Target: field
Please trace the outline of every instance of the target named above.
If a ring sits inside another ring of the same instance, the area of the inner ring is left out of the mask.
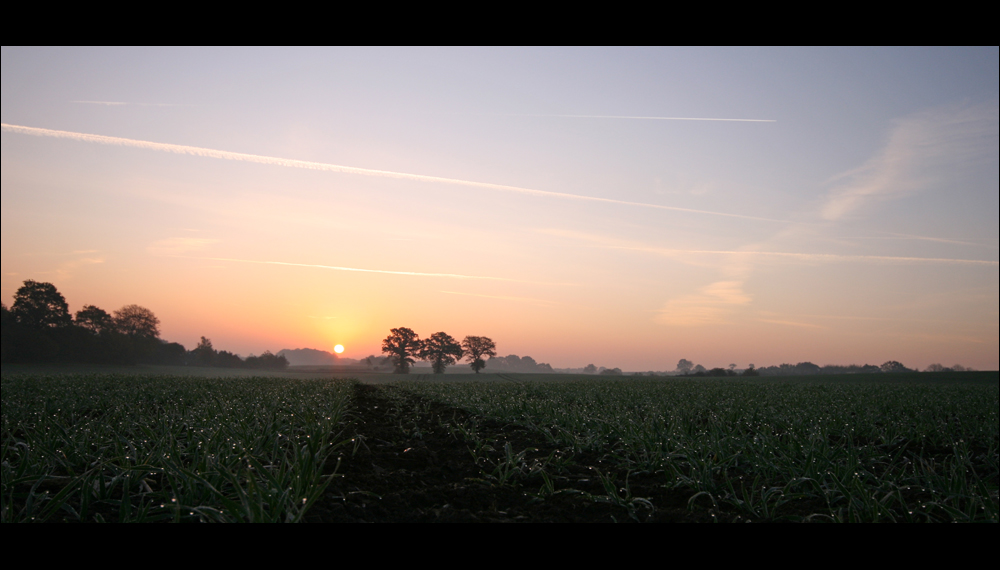
[[[603,378],[555,375],[415,375],[408,377],[359,373],[338,381],[318,371],[275,373],[268,377],[220,376],[218,370],[148,368],[114,369],[4,367],[2,382],[1,516],[3,522],[564,522],[997,522],[1000,433],[1000,376],[996,373],[918,374],[770,379]]]

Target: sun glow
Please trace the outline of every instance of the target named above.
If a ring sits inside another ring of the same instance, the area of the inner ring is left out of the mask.
[[[334,352],[338,354],[340,354],[344,352],[344,347],[339,344],[334,347]]]

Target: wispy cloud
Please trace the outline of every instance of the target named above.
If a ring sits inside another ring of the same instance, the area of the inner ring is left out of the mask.
[[[63,264],[53,272],[62,280],[70,279],[79,268],[91,265],[103,264],[106,260],[103,258],[96,258],[91,257],[73,260]]]
[[[997,159],[998,109],[995,105],[939,108],[916,114],[897,121],[884,147],[863,166],[835,177],[830,182],[844,181],[832,189],[822,209],[822,217],[827,220],[838,220],[874,201],[906,195],[918,191],[952,167]]]
[[[155,242],[147,247],[147,252],[154,255],[158,255],[175,256],[195,251],[199,251],[212,244],[219,243],[219,240],[214,239],[194,238],[187,238],[179,237],[166,239]]]
[[[714,324],[724,324],[735,308],[751,303],[752,299],[742,288],[743,283],[738,281],[721,281],[706,286],[697,294],[687,295],[668,301],[655,319],[657,323],[674,326],[694,326]]]
[[[369,169],[240,153],[189,146],[159,143],[116,137],[2,124],[2,131],[37,136],[52,137],[115,146],[122,146],[203,157],[321,171],[467,186],[505,192],[511,192],[541,197],[629,206],[703,215],[718,216],[781,223],[792,223],[787,221],[743,215],[628,201],[539,190],[489,183],[416,174]]]

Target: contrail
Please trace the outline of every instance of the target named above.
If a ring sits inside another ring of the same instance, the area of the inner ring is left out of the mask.
[[[887,262],[963,264],[996,266],[1000,265],[998,261],[966,259],[909,257],[857,255],[802,253],[765,251],[695,250],[673,249],[639,245],[623,245],[619,242],[615,243],[600,236],[576,232],[548,229],[534,230],[539,233],[596,243],[593,247],[669,255],[673,256],[694,254],[709,255],[725,255],[756,256],[800,259],[808,261],[849,262]]]
[[[92,104],[108,106],[137,106],[160,107],[164,107],[185,106],[181,104],[161,103],[134,103],[110,101],[99,101],[75,100],[70,103],[87,104]]]
[[[596,115],[574,115],[552,114],[506,114],[503,116],[524,117],[545,117],[570,118],[620,119],[649,120],[684,121],[713,121],[736,122],[761,122],[770,123],[777,122],[776,120],[762,119],[711,118],[671,117],[643,116],[618,116]]]
[[[71,103],[88,104],[94,104],[108,106],[123,106],[129,104],[125,102],[105,101],[85,101],[81,100],[79,101],[71,101]]]
[[[459,185],[545,197],[623,205],[680,212],[781,223],[795,223],[785,220],[779,220],[743,215],[674,207],[546,191],[503,185],[423,175],[361,168],[256,155],[189,146],[160,143],[115,137],[4,124],[0,123],[5,132],[66,139],[115,146],[124,146],[164,152],[296,168],[342,173]]]
[[[1000,262],[996,261],[961,259],[909,257],[879,256],[799,253],[759,251],[730,251],[708,250],[682,250],[617,246],[598,246],[604,248],[653,252],[670,255],[683,254],[739,255],[748,256],[759,256],[792,258],[810,261],[833,261],[848,262],[869,261],[920,263],[941,263],[998,266]]]
[[[521,282],[513,279],[493,277],[471,276],[456,274],[411,272],[401,271],[367,269],[333,266],[314,264],[305,264],[271,261],[262,261],[225,258],[203,257],[173,256],[182,258],[257,264],[312,268],[341,271],[385,274],[396,275],[428,277],[437,277],[461,279],[486,280],[514,282]]]

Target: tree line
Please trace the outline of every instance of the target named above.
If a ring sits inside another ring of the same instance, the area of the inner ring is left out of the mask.
[[[202,342],[194,351],[187,351],[183,345],[160,339],[160,321],[151,310],[137,305],[128,305],[111,313],[91,304],[71,316],[66,300],[53,284],[27,280],[17,291],[10,309],[0,302],[0,345],[0,362],[11,363],[150,364],[282,369],[288,366],[287,360],[267,353],[245,359],[228,352],[216,352],[208,339],[202,338]]]
[[[690,360],[682,359],[678,364],[675,375],[702,377],[764,376],[768,377],[791,376],[866,374],[890,374],[897,373],[920,372],[916,369],[911,369],[897,361],[888,361],[879,366],[869,364],[861,365],[832,365],[820,366],[810,362],[802,362],[794,365],[786,363],[775,366],[757,368],[751,363],[747,369],[740,371],[736,370],[737,365],[731,364],[729,369],[717,368],[709,370],[700,365],[694,365]],[[950,368],[946,368],[939,364],[932,364],[924,372],[961,372],[974,370],[957,364]]]
[[[443,374],[448,366],[453,365],[465,358],[469,359],[469,366],[477,375],[487,364],[483,357],[488,356],[492,358],[497,355],[495,343],[487,337],[475,336],[466,336],[461,343],[446,333],[438,332],[423,340],[410,328],[395,328],[390,330],[390,335],[383,340],[382,353],[388,355],[395,374],[408,374],[411,367],[417,360],[430,361],[434,374]]]

